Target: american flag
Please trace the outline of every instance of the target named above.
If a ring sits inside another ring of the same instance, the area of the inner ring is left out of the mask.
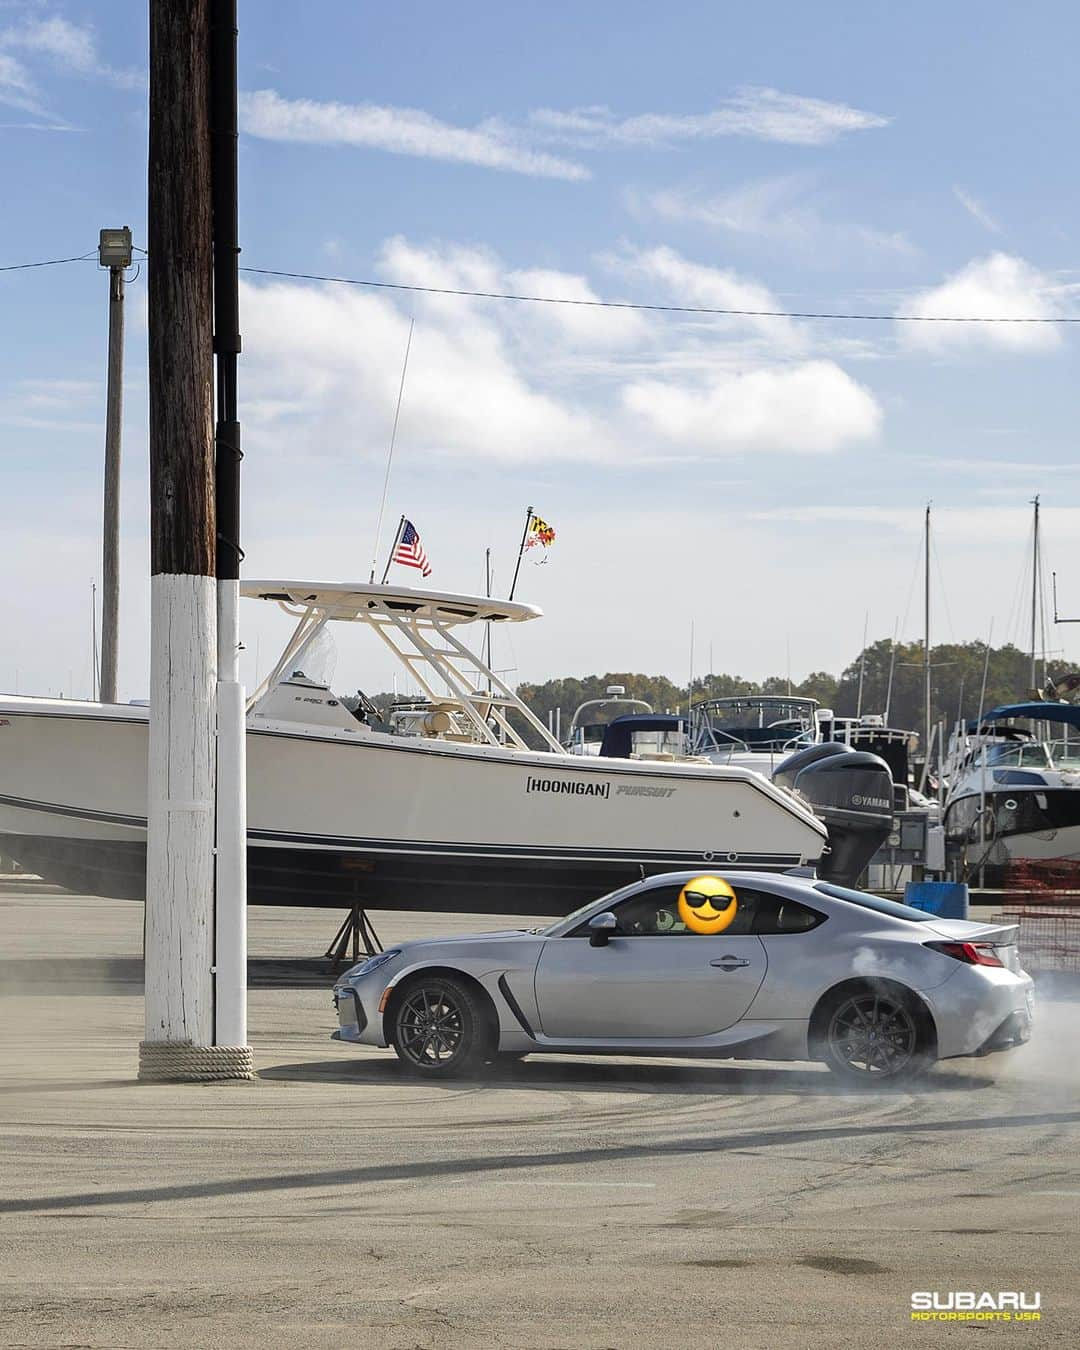
[[[419,569],[425,579],[432,571],[422,545],[419,534],[411,521],[403,520],[393,558],[394,562]]]

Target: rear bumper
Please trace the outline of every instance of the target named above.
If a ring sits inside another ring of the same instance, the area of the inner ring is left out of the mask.
[[[983,1055],[1021,1045],[1030,1038],[1034,1012],[1034,983],[1028,975],[995,968],[961,965],[960,969],[945,983],[924,996],[931,1005],[937,1028],[939,1058]]]
[[[1027,1042],[1031,1037],[1032,1017],[1028,1009],[1012,1011],[991,1034],[974,1054],[981,1056],[1014,1048]]]

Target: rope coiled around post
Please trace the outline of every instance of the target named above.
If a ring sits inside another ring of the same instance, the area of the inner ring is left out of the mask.
[[[190,1042],[144,1042],[139,1043],[139,1059],[138,1080],[146,1082],[189,1081],[196,1082],[255,1078],[251,1046],[197,1046]]]

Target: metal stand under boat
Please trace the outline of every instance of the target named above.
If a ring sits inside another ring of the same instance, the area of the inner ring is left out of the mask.
[[[361,958],[360,946],[363,942],[363,955],[372,956],[381,952],[383,947],[365,910],[358,905],[351,908],[346,918],[337,931],[325,955],[334,969],[349,960],[355,965]]]

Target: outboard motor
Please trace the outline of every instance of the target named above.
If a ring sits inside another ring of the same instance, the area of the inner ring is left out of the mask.
[[[773,781],[800,794],[828,828],[830,847],[818,867],[819,876],[836,884],[854,886],[867,864],[891,832],[893,820],[893,782],[888,764],[879,756],[863,751],[853,751],[843,744],[832,742],[809,747],[790,756],[774,771]]]

